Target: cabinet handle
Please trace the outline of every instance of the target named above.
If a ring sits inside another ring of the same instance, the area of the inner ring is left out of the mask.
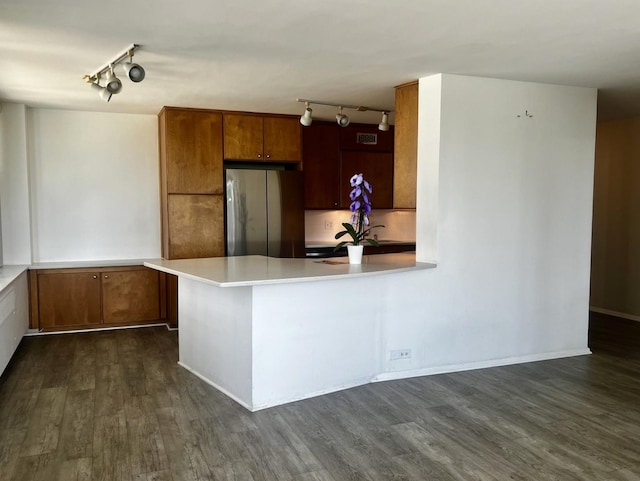
[[[260,158],[263,156],[261,154],[257,154],[257,157]]]
[[[92,275],[93,279],[97,279],[97,275],[93,275],[93,277]]]
[[[270,154],[268,154],[267,153],[266,158],[270,158]]]
[[[107,275],[105,275],[104,278],[107,279],[110,277]]]

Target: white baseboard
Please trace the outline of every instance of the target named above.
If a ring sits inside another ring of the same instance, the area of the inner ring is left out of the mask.
[[[402,379],[422,376],[457,372],[495,367],[516,364],[541,361],[561,358],[578,356],[591,354],[590,348],[562,351],[497,359],[493,360],[474,362],[470,363],[456,364],[411,370],[397,371],[381,373],[373,378],[371,382],[377,382]]]
[[[198,372],[182,362],[178,360],[178,365],[179,365],[203,381],[207,384],[213,387],[217,390],[221,392],[248,410],[254,412],[255,410],[251,404],[239,398],[209,379],[202,375]]]
[[[589,310],[598,313],[612,316],[622,318],[629,320],[640,322],[640,316],[615,311],[601,308],[592,306],[590,306]]]

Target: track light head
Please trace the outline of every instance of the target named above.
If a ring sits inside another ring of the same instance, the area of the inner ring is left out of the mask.
[[[349,117],[346,115],[342,113],[342,106],[339,107],[339,112],[336,116],[336,120],[339,126],[341,127],[345,127],[349,125],[350,121]]]
[[[312,110],[310,107],[309,102],[305,102],[305,111],[301,117],[300,118],[300,123],[304,126],[310,126],[312,123]]]
[[[389,114],[386,112],[382,112],[382,117],[381,121],[378,126],[379,131],[388,131],[389,129],[388,118]]]
[[[116,94],[120,92],[122,88],[122,83],[116,76],[113,70],[113,65],[112,64],[108,70],[105,79],[105,88],[112,94]]]
[[[141,82],[145,77],[145,71],[143,67],[136,63],[132,63],[133,51],[128,51],[128,62],[123,64],[124,69],[125,73],[130,80],[135,83]]]
[[[91,83],[91,89],[98,92],[98,94],[103,101],[109,102],[111,98],[112,94],[112,93],[108,91],[105,87],[100,86],[97,82],[93,82],[95,83]]]

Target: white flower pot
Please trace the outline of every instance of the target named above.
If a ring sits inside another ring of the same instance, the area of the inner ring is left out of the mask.
[[[355,246],[353,245],[348,245],[347,247],[349,259],[349,264],[362,264],[362,258],[364,246],[360,245]]]

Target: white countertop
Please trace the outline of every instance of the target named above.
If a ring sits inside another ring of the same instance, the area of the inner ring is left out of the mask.
[[[143,265],[145,261],[155,259],[122,259],[118,260],[101,260],[79,261],[60,261],[54,262],[34,263],[29,266],[30,269],[53,269],[76,268],[89,268],[112,267],[135,266]]]
[[[401,253],[364,256],[362,265],[350,265],[347,258],[327,259],[323,260],[274,258],[262,256],[248,256],[171,260],[158,259],[146,261],[144,265],[161,271],[221,287],[231,287],[314,281],[365,276],[373,276],[408,271],[433,268],[436,264],[416,262],[414,253]]]
[[[21,274],[27,270],[28,270],[29,266],[25,265],[6,265],[0,268],[0,292],[3,290]]]

